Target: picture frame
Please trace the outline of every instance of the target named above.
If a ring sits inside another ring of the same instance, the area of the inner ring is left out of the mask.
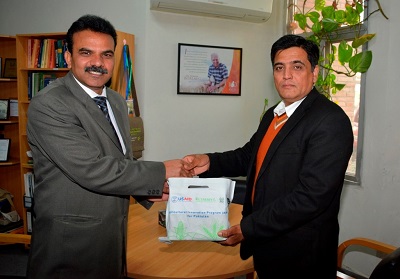
[[[16,58],[5,58],[4,65],[4,69],[3,78],[16,78],[17,76],[17,63]]]
[[[10,151],[11,139],[4,138],[6,139],[0,139],[0,162],[4,162],[8,161],[9,153]]]
[[[241,96],[241,82],[242,60],[242,48],[218,46],[178,43],[178,67],[177,94],[203,95],[222,96]]]
[[[10,112],[10,103],[9,99],[0,99],[0,120],[8,120]]]

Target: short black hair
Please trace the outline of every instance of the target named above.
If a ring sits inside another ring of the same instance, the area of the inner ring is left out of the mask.
[[[81,17],[72,24],[67,33],[66,39],[68,51],[72,54],[73,48],[73,35],[78,32],[86,30],[90,30],[91,31],[110,35],[114,41],[114,50],[117,44],[117,34],[115,29],[109,21],[105,19],[95,15],[90,15],[88,14]]]
[[[316,65],[318,65],[320,52],[318,45],[311,41],[301,36],[289,34],[283,36],[274,43],[271,48],[271,55],[270,53],[271,58],[272,66],[274,65],[275,56],[279,51],[287,49],[293,47],[299,47],[305,50],[307,54],[309,62],[311,63],[311,70],[313,71]]]

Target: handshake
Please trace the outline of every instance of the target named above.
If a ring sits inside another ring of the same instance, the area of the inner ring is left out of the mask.
[[[166,181],[172,177],[192,177],[200,174],[208,170],[210,164],[208,155],[202,154],[195,154],[193,155],[188,155],[181,159],[170,160],[163,162],[165,166],[166,172]],[[167,201],[169,196],[169,187],[167,182],[164,183],[163,193],[161,198],[152,198],[148,200],[155,202],[162,201]]]

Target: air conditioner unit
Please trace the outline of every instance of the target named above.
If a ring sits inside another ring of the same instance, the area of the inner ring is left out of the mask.
[[[251,22],[264,22],[268,20],[271,14],[272,8],[273,0],[151,0],[150,9],[160,11],[206,16],[216,17],[229,19],[240,20]]]

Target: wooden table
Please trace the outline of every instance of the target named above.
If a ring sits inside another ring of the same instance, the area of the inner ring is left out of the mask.
[[[158,224],[158,210],[165,209],[166,205],[163,201],[154,204],[150,211],[137,204],[130,205],[128,225],[127,254],[127,269],[129,278],[214,278],[229,278],[247,274],[247,278],[254,278],[254,271],[252,258],[245,261],[241,260],[239,253],[239,244],[235,247],[229,247],[223,246],[217,243],[205,241],[176,241],[171,244],[161,243],[157,238],[161,236],[166,236],[166,229]],[[231,204],[229,210],[229,220],[231,225],[238,224],[241,218],[242,206],[237,204]]]

